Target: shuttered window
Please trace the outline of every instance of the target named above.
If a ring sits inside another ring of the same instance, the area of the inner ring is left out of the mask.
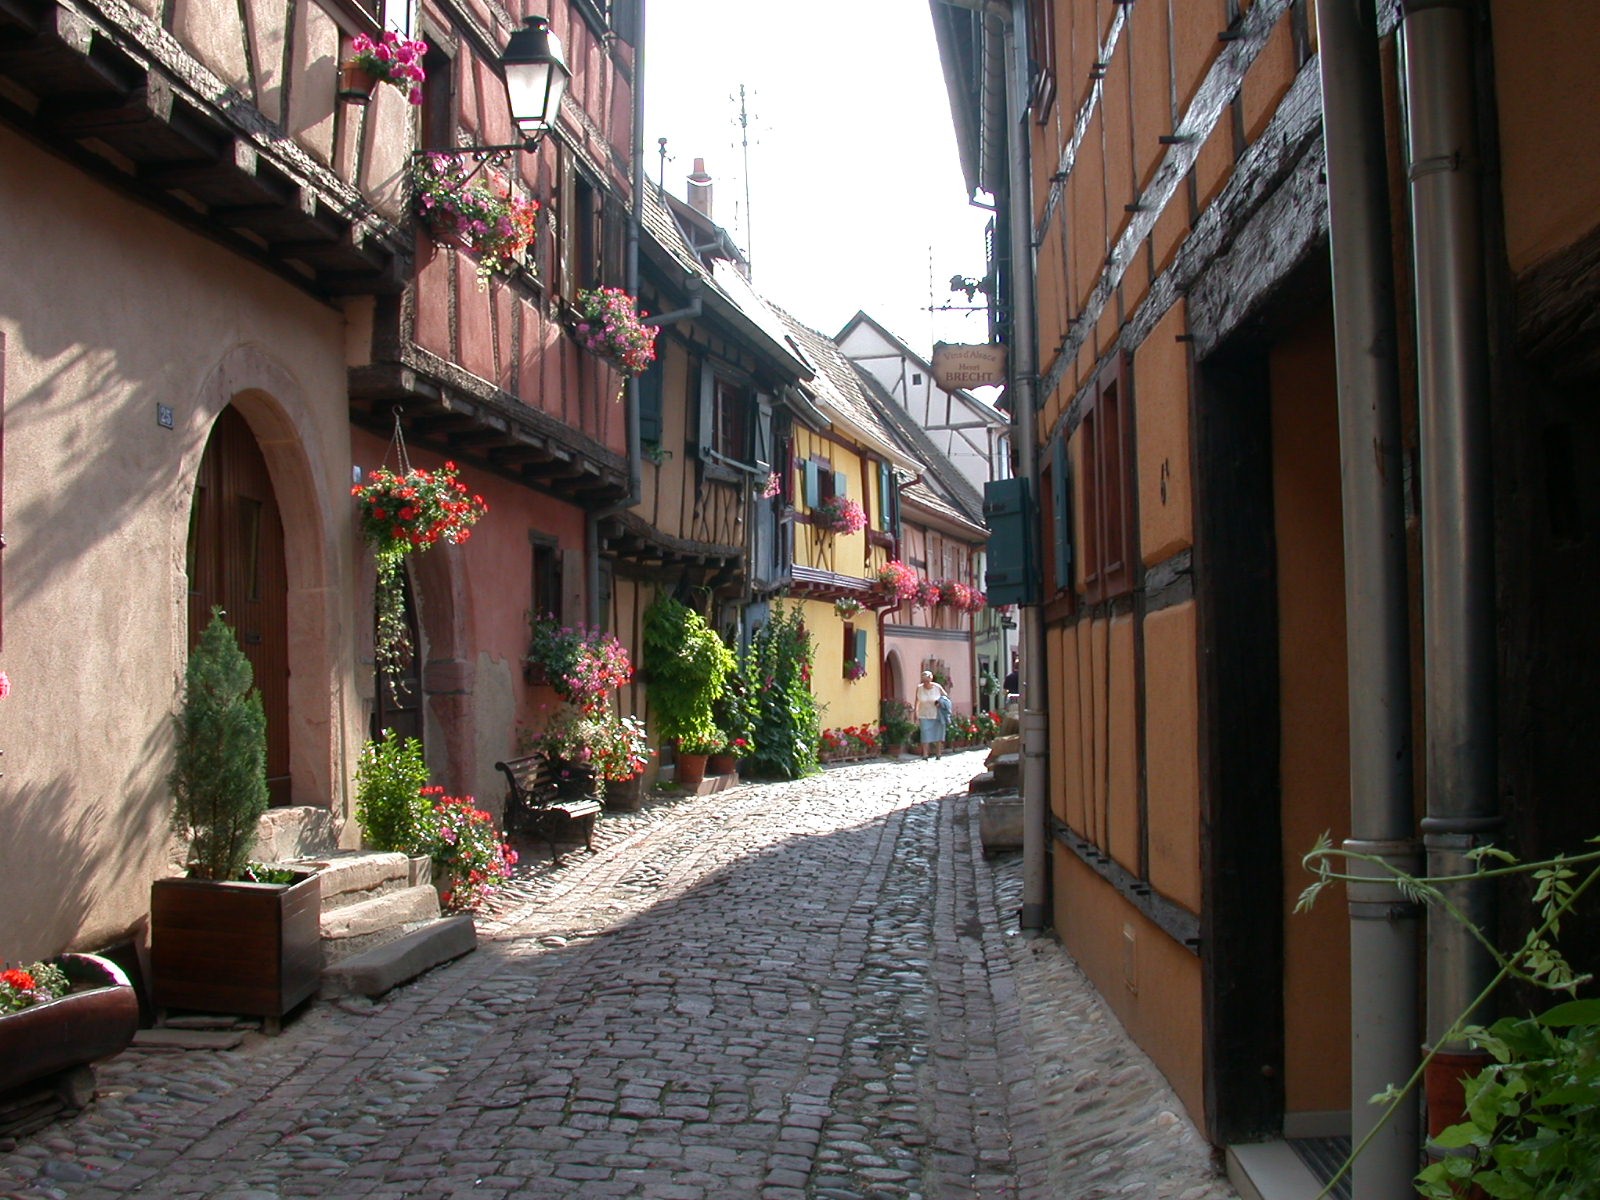
[[[1103,371],[1078,434],[1082,441],[1083,546],[1081,560],[1085,599],[1091,603],[1125,594],[1133,587],[1132,473],[1127,428],[1127,380],[1125,356],[1120,356]]]

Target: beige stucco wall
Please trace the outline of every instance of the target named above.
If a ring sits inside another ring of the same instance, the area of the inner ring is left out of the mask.
[[[15,959],[107,943],[126,933],[147,910],[148,882],[167,870],[171,719],[186,656],[185,542],[195,475],[216,413],[235,398],[258,434],[283,510],[289,574],[291,769],[295,802],[346,808],[346,763],[360,737],[360,707],[349,686],[352,651],[347,604],[356,547],[348,503],[350,464],[341,315],[245,261],[121,199],[23,141],[0,131],[0,228],[0,333],[4,333],[4,636],[0,660],[15,689],[0,705],[0,746],[6,753],[0,800],[0,910],[9,918],[0,957]],[[174,429],[157,424],[157,404],[172,406]]]

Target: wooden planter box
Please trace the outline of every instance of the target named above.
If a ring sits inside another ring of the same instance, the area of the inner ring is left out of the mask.
[[[0,1094],[116,1054],[127,1047],[138,1027],[138,1000],[125,975],[113,962],[92,955],[66,954],[58,961],[76,989],[59,999],[0,1016]]]
[[[322,964],[320,937],[320,879],[313,873],[295,884],[282,885],[169,878],[153,882],[151,893],[151,959],[153,1000],[160,1007],[261,1016],[275,1021],[313,994],[318,985]]]
[[[643,805],[645,777],[642,773],[620,781],[606,781],[604,787],[604,801],[606,808],[621,811],[638,811]]]

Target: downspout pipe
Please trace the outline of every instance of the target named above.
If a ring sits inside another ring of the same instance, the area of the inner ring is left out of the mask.
[[[1007,195],[1011,268],[1011,377],[1008,392],[1012,402],[1014,474],[1028,481],[1031,496],[1039,497],[1036,406],[1037,354],[1035,339],[1035,293],[1026,90],[1029,77],[1026,0],[1012,0],[1005,31],[1007,151]],[[1041,606],[1035,603],[1020,605],[1021,645],[1019,678],[1021,693],[1023,836],[1023,891],[1019,922],[1022,931],[1036,933],[1049,926],[1047,754],[1045,655]],[[1036,523],[1030,536],[1038,537]]]
[[[1349,726],[1350,834],[1343,847],[1414,874],[1419,866],[1413,826],[1409,626],[1402,433],[1387,145],[1375,0],[1341,0],[1316,6],[1326,158],[1341,455]],[[1373,1135],[1382,1111],[1369,1098],[1410,1076],[1418,1059],[1417,968],[1420,915],[1379,866],[1361,863],[1357,871],[1373,880],[1349,887],[1351,1119],[1354,1144],[1373,1136],[1352,1167],[1353,1194],[1371,1200],[1404,1200],[1412,1195],[1419,1142],[1416,1106],[1404,1105]]]
[[[1492,839],[1500,824],[1496,800],[1496,743],[1492,493],[1487,347],[1489,340],[1482,213],[1483,164],[1476,128],[1475,30],[1480,12],[1471,0],[1404,0],[1402,18],[1415,279],[1419,409],[1427,813],[1422,826],[1430,875],[1470,873],[1468,852]],[[1426,1038],[1439,1055],[1429,1066],[1428,1135],[1460,1118],[1459,1077],[1487,1059],[1458,1036],[1446,1037],[1455,1019],[1468,1010],[1496,973],[1492,958],[1467,929],[1435,906],[1428,917]],[[1495,902],[1489,883],[1469,882],[1452,886],[1448,896],[1478,929],[1494,930]],[[1473,1023],[1489,1023],[1493,1014],[1479,1009]]]
[[[599,523],[605,518],[638,505],[642,492],[642,449],[640,439],[640,377],[632,374],[625,385],[625,428],[628,483],[627,498],[585,514],[585,574],[588,620],[594,627],[601,628]],[[632,88],[631,203],[625,243],[625,290],[633,297],[639,296],[640,270],[639,259],[644,200],[644,81],[646,17],[647,0],[637,0]]]

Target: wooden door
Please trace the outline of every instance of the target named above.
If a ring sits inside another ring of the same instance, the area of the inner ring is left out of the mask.
[[[272,806],[291,804],[288,737],[288,666],[284,540],[280,515],[266,463],[248,423],[231,405],[219,414],[203,457],[191,510],[187,558],[189,593],[189,646],[192,651],[210,617],[211,607],[220,605],[254,671],[255,683],[262,695],[267,725],[267,772]]]

